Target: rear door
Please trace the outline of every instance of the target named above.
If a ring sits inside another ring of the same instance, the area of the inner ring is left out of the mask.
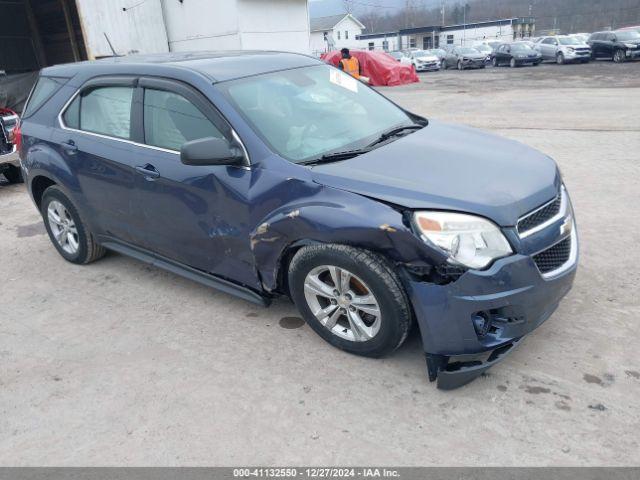
[[[53,133],[52,140],[70,168],[77,183],[78,194],[84,197],[84,206],[91,218],[91,222],[102,233],[127,241],[133,239],[129,227],[134,184],[134,165],[131,122],[133,96],[137,79],[130,77],[102,77],[85,84],[70,101],[59,117],[59,127]]]

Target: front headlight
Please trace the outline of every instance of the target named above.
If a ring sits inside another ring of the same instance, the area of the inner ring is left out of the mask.
[[[634,44],[624,43],[625,47],[632,49],[634,49],[638,46]]]
[[[512,253],[511,247],[498,227],[493,223],[483,218],[471,215],[454,213],[425,211],[414,212],[413,220],[416,227],[424,240],[444,252],[449,258],[450,263],[463,265],[467,267],[477,269],[484,268],[496,259],[507,256]]]

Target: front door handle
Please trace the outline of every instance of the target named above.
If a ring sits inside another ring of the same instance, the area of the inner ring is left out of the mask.
[[[62,147],[66,152],[70,154],[74,154],[78,151],[78,147],[77,146],[73,140],[69,140],[66,142],[61,142]]]
[[[160,177],[160,174],[152,164],[148,164],[141,166],[135,166],[135,171],[142,175],[148,180],[152,180]]]

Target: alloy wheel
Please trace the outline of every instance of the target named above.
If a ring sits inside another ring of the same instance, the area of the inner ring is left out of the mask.
[[[623,51],[619,49],[615,51],[613,62],[620,63],[624,62],[625,58],[625,55]]]
[[[53,200],[48,206],[47,211],[47,219],[52,233],[59,246],[67,253],[73,255],[79,250],[79,238],[77,228],[70,214],[64,205],[57,200]]]
[[[319,322],[333,334],[341,338],[355,342],[364,342],[372,339],[378,334],[381,324],[381,310],[379,304],[372,291],[362,279],[346,269],[330,265],[322,265],[313,269],[307,274],[304,284],[304,295],[310,310]]]

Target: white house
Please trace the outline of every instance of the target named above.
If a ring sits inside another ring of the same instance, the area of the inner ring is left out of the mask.
[[[350,48],[360,48],[360,44],[356,38],[363,33],[365,26],[351,14],[342,14],[333,16],[313,18],[310,21],[310,48],[312,53],[317,55],[333,49]]]

